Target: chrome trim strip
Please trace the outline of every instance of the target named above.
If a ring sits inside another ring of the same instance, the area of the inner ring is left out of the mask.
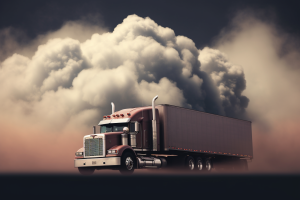
[[[135,151],[150,151],[150,149],[136,149],[134,148]]]
[[[75,159],[74,162],[74,167],[87,167],[104,166],[110,166],[121,165],[121,158],[119,157],[106,157],[104,158],[86,159]]]

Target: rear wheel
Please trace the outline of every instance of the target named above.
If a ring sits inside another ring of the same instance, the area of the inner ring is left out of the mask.
[[[136,166],[136,160],[132,153],[128,152],[127,152],[123,154],[121,158],[121,164],[120,171],[123,175],[124,174],[128,175],[133,173],[134,171],[134,166]]]
[[[85,175],[92,175],[94,173],[95,169],[96,168],[90,167],[78,167],[78,169],[80,173],[80,174]]]
[[[205,162],[205,171],[210,172],[212,169],[212,163],[210,159],[206,159]]]
[[[201,157],[198,157],[196,160],[196,169],[199,171],[203,171],[204,167],[204,165],[203,161]]]
[[[195,167],[195,162],[193,158],[194,157],[188,156],[186,159],[185,165],[187,170],[189,171],[193,171]]]

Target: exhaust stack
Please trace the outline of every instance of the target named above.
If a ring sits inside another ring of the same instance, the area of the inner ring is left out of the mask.
[[[154,97],[152,101],[152,110],[153,118],[152,122],[153,138],[153,151],[157,151],[157,132],[156,121],[155,106],[155,101],[158,97],[158,95]]]
[[[115,106],[113,102],[111,102],[112,108],[112,115],[115,111]]]

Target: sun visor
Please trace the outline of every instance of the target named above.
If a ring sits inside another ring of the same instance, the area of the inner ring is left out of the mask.
[[[109,124],[111,124],[109,123],[113,120],[101,120],[98,125]]]
[[[131,118],[122,118],[124,119],[119,119],[105,120],[100,121],[98,125],[108,124],[119,123],[128,123],[129,122]]]

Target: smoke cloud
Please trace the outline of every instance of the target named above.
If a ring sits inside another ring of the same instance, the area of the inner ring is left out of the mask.
[[[118,109],[135,106],[148,105],[152,97],[158,94],[159,98],[158,103],[164,103],[187,107],[208,112],[235,117],[242,117],[249,101],[245,96],[241,96],[241,92],[245,89],[245,81],[242,68],[230,64],[222,54],[216,50],[205,48],[200,54],[192,40],[183,36],[176,36],[173,30],[159,26],[149,18],[142,18],[135,15],[129,16],[111,32],[100,34],[96,33],[89,39],[83,42],[69,38],[60,38],[50,39],[44,44],[40,44],[32,58],[17,54],[12,55],[1,63],[0,85],[1,89],[1,110],[15,116],[24,116],[25,120],[39,121],[43,127],[61,129],[69,124],[90,125],[97,122],[103,114],[109,114],[109,102],[114,101]],[[203,69],[202,69],[199,62],[203,62]]]

